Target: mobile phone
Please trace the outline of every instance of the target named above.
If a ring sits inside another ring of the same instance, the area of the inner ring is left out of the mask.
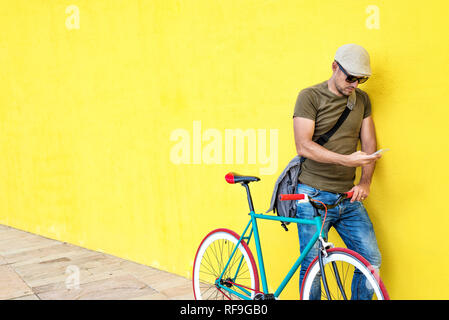
[[[370,155],[373,156],[378,154],[382,154],[390,150],[391,149],[386,148],[388,149],[379,149],[379,150],[372,154]]]

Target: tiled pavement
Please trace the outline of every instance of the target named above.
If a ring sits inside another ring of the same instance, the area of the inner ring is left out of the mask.
[[[93,251],[73,245],[46,238],[6,226],[0,224],[0,299],[55,300],[72,299],[128,299],[139,300],[144,299],[159,300],[182,299],[193,299],[191,281],[183,277],[106,254]]]

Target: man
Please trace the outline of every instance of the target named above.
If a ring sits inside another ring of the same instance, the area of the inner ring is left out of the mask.
[[[298,155],[306,158],[299,176],[297,193],[304,193],[325,203],[334,203],[342,192],[354,191],[354,195],[335,208],[328,211],[323,231],[325,235],[333,225],[349,249],[356,251],[369,261],[377,270],[380,266],[381,258],[372,224],[362,202],[369,196],[371,180],[375,167],[375,162],[382,156],[373,154],[377,147],[374,124],[371,114],[371,104],[368,95],[357,87],[361,83],[365,82],[371,74],[369,54],[363,47],[355,44],[346,44],[337,50],[332,66],[332,75],[329,80],[302,90],[299,94],[296,103],[293,117],[295,142]],[[348,98],[355,89],[356,95],[356,103],[349,115],[332,137],[322,146],[313,142],[333,127],[346,107]],[[367,287],[361,274],[355,274],[352,283],[352,299],[372,299],[373,291]],[[298,224],[301,253],[316,230],[314,226]],[[310,203],[297,203],[297,218],[312,219],[314,212]],[[308,266],[317,254],[318,244],[315,245],[302,264],[300,272],[300,288]],[[313,298],[319,299],[321,295],[318,280],[313,287]],[[354,185],[356,167],[362,167],[361,180]],[[361,151],[356,151],[359,138],[361,142]]]

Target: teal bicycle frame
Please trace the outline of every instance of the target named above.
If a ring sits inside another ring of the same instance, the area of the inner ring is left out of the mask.
[[[242,291],[244,294],[231,289],[221,284],[221,281],[225,272],[237,249],[242,241],[246,240],[248,245],[253,232],[254,233],[254,237],[262,285],[263,294],[268,294],[267,280],[265,270],[257,223],[257,219],[270,220],[285,222],[304,224],[311,225],[315,225],[317,230],[305,248],[291,268],[277,289],[274,293],[274,297],[277,298],[281,293],[301,264],[304,259],[312,248],[316,241],[319,240],[322,221],[320,216],[315,217],[313,220],[275,216],[260,214],[256,214],[252,208],[250,214],[250,220],[243,232],[219,278],[216,281],[216,286],[223,290],[227,291],[243,299],[251,300],[251,292],[235,283],[233,286]],[[235,275],[237,275],[244,257],[242,256]],[[250,227],[251,225],[251,230],[248,236],[245,236]],[[253,205],[250,201],[250,207]]]
[[[319,241],[319,248],[317,256],[321,273],[321,279],[327,297],[332,300],[326,278],[326,273],[324,269],[324,257],[327,257],[327,249],[334,246],[330,243],[326,243],[327,230],[322,235],[322,219],[319,210],[324,210],[326,211],[330,208],[335,208],[340,202],[353,196],[353,192],[347,192],[341,195],[335,203],[326,205],[325,204],[319,205],[312,201],[311,203],[315,213],[313,219],[303,219],[261,214],[256,214],[254,208],[248,183],[252,181],[258,181],[258,177],[246,177],[236,176],[238,183],[245,187],[247,195],[250,212],[250,220],[236,244],[220,275],[215,281],[215,285],[218,290],[226,296],[223,291],[225,291],[243,299],[252,300],[252,291],[264,296],[254,296],[255,299],[277,299],[283,290],[311,250],[317,241]],[[282,222],[282,226],[286,229],[284,222],[309,225],[314,225],[317,229],[279,286],[273,294],[268,292],[267,281],[258,228],[257,223],[258,219],[277,221]],[[258,291],[244,286],[235,282],[245,256],[242,255],[233,278],[222,279],[240,245],[244,241],[249,244],[253,232],[255,241],[260,276],[262,283],[262,291]],[[342,297],[346,300],[347,298],[335,261],[332,261],[333,274]],[[233,173],[226,175],[226,180],[230,183],[235,183]],[[279,200],[291,200],[299,197],[290,197],[290,195],[281,195]],[[369,263],[364,263],[368,267]],[[250,230],[248,235],[245,234]]]

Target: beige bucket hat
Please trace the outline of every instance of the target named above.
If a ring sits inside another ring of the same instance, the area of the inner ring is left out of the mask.
[[[345,44],[337,49],[334,59],[351,75],[362,77],[368,77],[372,75],[370,64],[370,58],[368,52],[364,48],[359,45],[355,44]]]

